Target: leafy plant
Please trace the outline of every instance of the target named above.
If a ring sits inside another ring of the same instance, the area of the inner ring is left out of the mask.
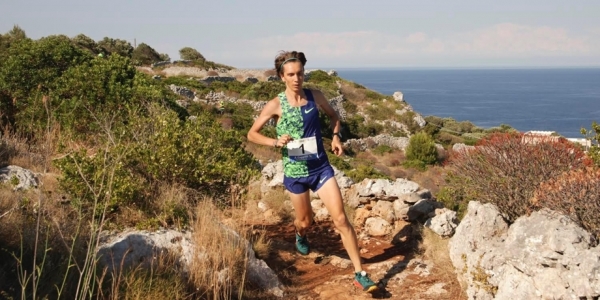
[[[186,60],[193,60],[206,61],[205,57],[199,52],[195,49],[190,47],[184,47],[179,50],[179,52],[181,59]]]
[[[421,132],[414,135],[410,138],[409,143],[405,151],[407,160],[410,161],[416,161],[421,162],[426,165],[430,165],[437,162],[437,149],[433,140],[430,136],[423,132]]]
[[[588,156],[593,160],[596,166],[600,166],[600,124],[594,121],[592,124],[591,129],[587,130],[584,128],[581,129],[581,133],[590,141],[591,146],[587,152]]]

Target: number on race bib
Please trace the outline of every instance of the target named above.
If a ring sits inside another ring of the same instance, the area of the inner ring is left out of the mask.
[[[300,161],[304,161],[311,160],[319,158],[318,155],[318,149],[316,139],[315,137],[306,138],[290,141],[286,146],[288,150],[288,156],[291,160]]]

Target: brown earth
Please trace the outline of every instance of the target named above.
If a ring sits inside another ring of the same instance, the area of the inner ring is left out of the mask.
[[[323,222],[314,224],[308,234],[312,252],[306,256],[301,255],[295,251],[294,229],[293,224],[257,225],[265,230],[266,236],[271,242],[271,254],[264,260],[274,270],[285,287],[285,299],[457,299],[466,299],[447,258],[430,256],[444,256],[427,250],[428,244],[422,241],[421,224],[400,223],[398,233],[393,236],[377,238],[365,236],[359,232],[359,245],[365,269],[380,288],[372,294],[366,293],[353,285],[353,268],[349,261],[338,234],[333,228],[330,222]]]

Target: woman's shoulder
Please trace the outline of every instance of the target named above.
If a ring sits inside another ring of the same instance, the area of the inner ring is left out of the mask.
[[[319,101],[321,98],[324,99],[324,95],[320,90],[316,89],[309,88],[305,88],[305,91],[309,91],[312,94],[313,98],[315,101]]]

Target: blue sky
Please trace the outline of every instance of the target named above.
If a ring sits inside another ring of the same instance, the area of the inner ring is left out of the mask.
[[[57,33],[72,36],[82,33],[96,40],[106,36],[147,43],[161,53],[167,53],[174,59],[179,59],[178,50],[186,45],[198,49],[207,59],[241,68],[268,68],[279,50],[299,50],[307,54],[308,68],[327,67],[335,68],[366,67],[411,68],[538,67],[600,66],[600,0],[512,0],[494,1],[472,0],[418,1],[336,0],[270,1],[196,0],[166,1],[150,0],[96,1],[72,0],[0,0],[0,32],[7,32],[17,23],[32,39]]]

